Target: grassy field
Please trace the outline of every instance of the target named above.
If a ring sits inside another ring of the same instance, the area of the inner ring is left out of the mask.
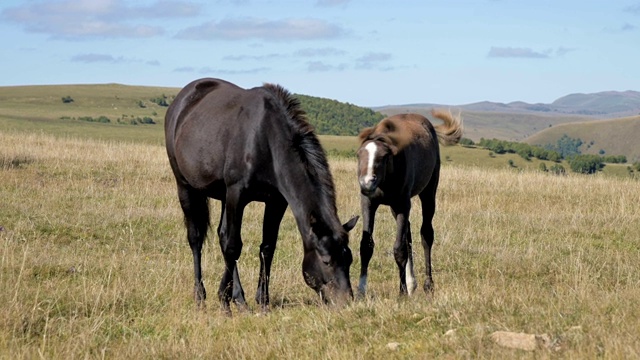
[[[238,359],[293,358],[369,359],[386,358],[640,358],[638,335],[640,276],[637,266],[640,261],[640,181],[604,176],[560,176],[508,167],[503,157],[496,166],[483,168],[462,163],[467,150],[478,154],[480,160],[493,159],[481,151],[454,147],[446,151],[435,221],[436,240],[433,256],[436,292],[430,300],[419,290],[412,298],[398,299],[396,266],[392,254],[394,223],[386,207],[379,213],[375,234],[377,245],[370,269],[368,297],[341,308],[325,307],[304,283],[301,273],[302,245],[293,218],[288,210],[283,222],[272,272],[272,310],[269,314],[237,313],[231,318],[223,316],[213,295],[204,311],[196,310],[192,298],[192,264],[172,177],[163,147],[152,142],[112,141],[0,130],[0,288],[0,359],[68,358],[221,358]],[[246,210],[243,230],[244,250],[238,265],[248,300],[256,294],[262,204],[251,204]],[[353,158],[332,158],[330,162],[337,186],[339,215],[344,220],[360,212]],[[529,352],[500,347],[491,341],[490,334],[500,330],[550,335],[554,346]],[[223,267],[216,237],[207,242],[204,259],[205,283],[214,294]],[[351,278],[357,283],[360,222],[350,236],[355,258]],[[418,210],[412,214],[413,238],[418,240]],[[416,262],[419,283],[423,281],[424,263]],[[220,204],[213,202],[212,217],[218,219]],[[422,248],[414,246],[416,260],[422,257]],[[350,140],[323,139],[325,143]]]
[[[61,137],[81,138],[89,138],[110,141],[118,141],[141,142],[153,144],[163,144],[163,129],[162,125],[166,108],[149,100],[161,96],[174,96],[180,89],[136,86],[127,86],[116,84],[105,84],[103,85],[69,85],[0,87],[0,130],[20,132],[54,134]],[[130,120],[141,117],[150,117],[158,124],[152,125],[129,125]],[[77,120],[81,117],[96,117],[104,116],[112,120],[109,124],[95,123]],[[69,96],[75,101],[64,104],[61,99]]]

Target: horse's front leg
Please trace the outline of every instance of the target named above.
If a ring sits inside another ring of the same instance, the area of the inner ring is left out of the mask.
[[[358,292],[358,297],[364,297],[366,293],[368,270],[369,264],[374,252],[375,243],[373,237],[374,224],[376,211],[379,206],[379,202],[372,202],[371,199],[364,195],[361,195],[361,211],[363,219],[363,228],[360,246],[361,270],[359,279]]]
[[[263,313],[268,311],[269,303],[269,288],[270,274],[273,256],[276,248],[277,238],[281,221],[287,208],[287,203],[284,197],[265,203],[265,211],[263,221],[263,236],[262,243],[260,247],[260,273],[258,281],[258,285],[256,295],[256,301],[262,308]]]
[[[411,295],[414,291],[416,287],[416,283],[413,266],[412,245],[409,217],[411,204],[409,199],[405,202],[391,207],[392,212],[396,219],[397,230],[396,235],[396,240],[393,247],[394,253],[394,258],[398,267],[400,280],[400,295]]]
[[[243,244],[241,238],[241,230],[244,205],[240,203],[240,193],[241,191],[239,187],[228,187],[222,215],[221,222],[218,230],[220,245],[226,266],[219,287],[218,294],[223,310],[230,315],[230,303],[232,299],[241,305],[246,305],[242,288],[239,279],[237,268],[237,261],[240,256]]]

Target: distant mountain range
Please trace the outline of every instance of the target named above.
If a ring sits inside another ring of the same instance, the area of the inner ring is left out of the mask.
[[[640,161],[640,150],[635,139],[640,138],[640,91],[608,91],[588,94],[577,93],[564,96],[549,104],[538,103],[534,104],[523,102],[500,103],[487,101],[457,106],[434,104],[413,104],[386,106],[373,109],[387,116],[402,113],[419,113],[429,117],[432,108],[450,108],[453,112],[461,111],[464,122],[464,137],[477,141],[483,138],[525,142],[543,145],[553,144],[563,135],[581,139],[592,146],[581,149],[586,153],[603,151],[608,154],[619,155],[626,155],[630,161]]]
[[[462,105],[414,104],[387,106],[373,109],[384,113],[384,109],[403,107],[409,108],[420,107],[449,107],[458,108],[464,111],[495,112],[502,113],[524,113],[546,115],[573,115],[600,118],[613,118],[636,115],[640,114],[640,92],[634,91],[607,91],[588,94],[577,93],[564,96],[549,104],[541,103],[532,104],[520,101],[505,103],[486,101]]]

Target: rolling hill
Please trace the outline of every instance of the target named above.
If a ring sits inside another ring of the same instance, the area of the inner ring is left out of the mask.
[[[98,137],[109,139],[109,131],[129,132],[133,134],[142,132],[142,127],[135,129],[123,125],[162,124],[168,105],[180,89],[172,88],[120,85],[122,84],[98,84],[94,85],[61,85],[0,87],[0,127],[29,130],[45,127],[69,127],[65,131],[70,135],[99,132]],[[372,126],[385,116],[370,109],[329,99],[296,94],[310,121],[320,134],[335,135],[357,135],[362,128]],[[161,142],[163,126],[145,127],[144,131],[147,135],[151,133]],[[102,127],[96,127],[94,123],[87,126],[87,122],[99,122]]]
[[[597,153],[601,150],[610,155],[626,155],[630,161],[640,159],[640,151],[634,139],[640,139],[640,99],[640,92],[632,91],[608,91],[590,94],[571,94],[560,98],[549,104],[531,104],[523,102],[500,103],[487,101],[470,104],[455,106],[432,104],[417,104],[386,106],[374,109],[388,116],[399,113],[414,112],[427,115],[432,108],[443,107],[462,112],[465,124],[464,136],[477,142],[481,138],[519,141],[535,144],[554,144],[565,132],[568,136],[582,139],[584,143],[583,153]]]
[[[430,112],[432,108],[450,108],[453,113],[460,111],[464,120],[465,131],[463,136],[477,142],[482,138],[495,138],[503,140],[516,141],[522,141],[526,138],[546,128],[565,123],[580,122],[596,120],[588,117],[576,115],[569,115],[555,116],[543,114],[496,111],[466,110],[459,107],[452,107],[440,105],[410,105],[408,106],[398,106],[381,108],[376,110],[387,116],[403,113],[418,113],[430,118]]]
[[[451,108],[454,112],[461,111],[465,122],[465,137],[478,141],[482,138],[527,142],[533,144],[553,143],[564,134],[582,139],[590,147],[583,149],[585,153],[596,153],[602,150],[611,155],[626,155],[630,161],[640,158],[639,150],[633,139],[640,139],[640,128],[637,116],[640,112],[640,92],[631,91],[619,92],[610,91],[592,94],[573,94],[562,97],[549,104],[529,104],[524,102],[498,103],[489,101],[457,106],[430,104],[396,105],[370,109],[358,107],[347,103],[304,95],[298,95],[304,109],[308,112],[310,121],[316,126],[320,134],[343,135],[355,135],[363,127],[370,126],[382,117],[400,113],[415,112],[428,116],[431,109],[437,107]],[[180,88],[137,86],[114,84],[83,85],[12,86],[0,88],[0,127],[4,130],[39,131],[51,132],[67,136],[80,136],[98,138],[107,140],[126,139],[151,143],[163,143],[162,125],[166,107],[154,100],[166,98],[169,103]],[[94,120],[101,117],[108,118],[110,123],[80,121],[81,118]],[[148,119],[157,125],[143,124],[141,119]],[[65,96],[74,101],[63,102]],[[130,126],[133,122],[141,126]]]
[[[583,142],[580,151],[585,154],[626,155],[629,162],[640,161],[640,146],[638,146],[640,135],[640,116],[629,117],[586,122],[568,123],[552,127],[539,132],[525,139],[524,142],[535,145],[555,144],[564,134],[572,138],[580,138]]]

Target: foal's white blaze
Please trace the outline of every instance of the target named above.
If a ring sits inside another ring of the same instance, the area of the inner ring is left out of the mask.
[[[373,178],[373,173],[374,169],[373,168],[375,157],[375,155],[377,151],[377,146],[374,142],[370,142],[365,146],[365,150],[367,150],[368,154],[367,170],[366,174],[364,178],[364,184],[367,184],[371,182]]]
[[[413,265],[412,256],[410,255],[407,260],[407,262],[405,268],[405,279],[407,290],[407,292],[409,296],[413,293],[417,286],[417,285],[414,273]]]

